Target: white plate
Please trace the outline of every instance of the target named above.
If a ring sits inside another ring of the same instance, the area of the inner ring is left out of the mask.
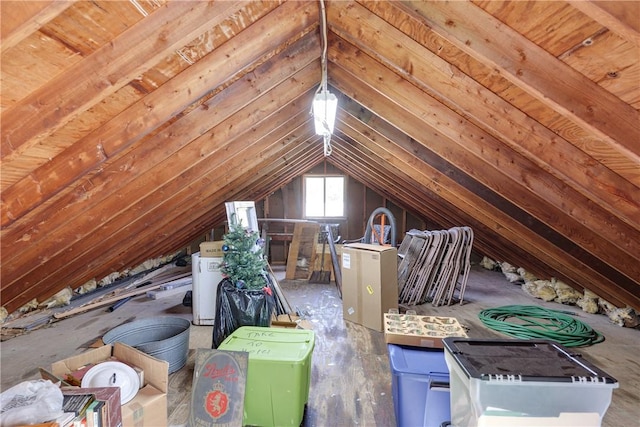
[[[133,368],[121,362],[113,361],[106,361],[98,364],[89,369],[83,377],[81,384],[82,388],[103,387],[120,387],[121,391],[121,404],[125,404],[135,397],[139,388],[139,379],[137,374]]]

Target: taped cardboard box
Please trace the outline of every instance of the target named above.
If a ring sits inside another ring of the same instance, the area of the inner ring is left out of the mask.
[[[343,318],[347,320],[383,333],[383,314],[394,308],[398,308],[398,295],[397,272],[398,264],[397,249],[394,247],[360,243],[355,243],[342,246],[342,284]]]
[[[442,340],[447,337],[467,337],[466,331],[455,318],[451,317],[431,316],[407,314],[402,314],[384,313],[384,334],[386,343],[413,346],[417,347],[444,348]]]
[[[106,361],[114,357],[118,360],[139,368],[144,372],[144,384],[133,399],[121,407],[123,427],[166,427],[168,421],[167,408],[168,373],[169,362],[155,358],[130,346],[116,342],[116,343],[89,350],[78,355],[53,363],[51,367],[51,373],[58,378],[64,378],[66,374],[74,371],[85,365]]]

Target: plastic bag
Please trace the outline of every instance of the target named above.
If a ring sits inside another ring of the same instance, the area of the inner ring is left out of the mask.
[[[213,332],[212,348],[217,348],[224,340],[228,336],[238,328],[242,326],[261,326],[268,327],[270,324],[271,316],[275,306],[275,301],[272,295],[264,290],[252,290],[236,288],[229,279],[223,279],[218,286],[217,292],[216,313]],[[272,290],[267,286],[269,292]]]
[[[63,394],[59,387],[49,380],[35,380],[31,381],[26,381],[10,388],[0,394],[0,427],[10,427],[27,424],[35,424],[53,420],[62,415]]]

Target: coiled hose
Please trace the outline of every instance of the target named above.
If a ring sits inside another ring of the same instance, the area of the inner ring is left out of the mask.
[[[586,324],[575,318],[573,313],[566,311],[556,311],[537,306],[515,305],[509,305],[484,310],[479,313],[479,318],[483,324],[489,328],[509,336],[522,339],[545,339],[554,341],[566,347],[579,347],[592,345],[604,341],[604,336]]]

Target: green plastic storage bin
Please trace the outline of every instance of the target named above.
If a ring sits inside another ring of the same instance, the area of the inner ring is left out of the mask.
[[[244,326],[237,329],[221,343],[217,349],[231,351],[243,351],[249,353],[247,380],[245,392],[243,424],[253,426],[300,426],[308,399],[311,375],[311,356],[314,346],[314,331],[295,329]]]

